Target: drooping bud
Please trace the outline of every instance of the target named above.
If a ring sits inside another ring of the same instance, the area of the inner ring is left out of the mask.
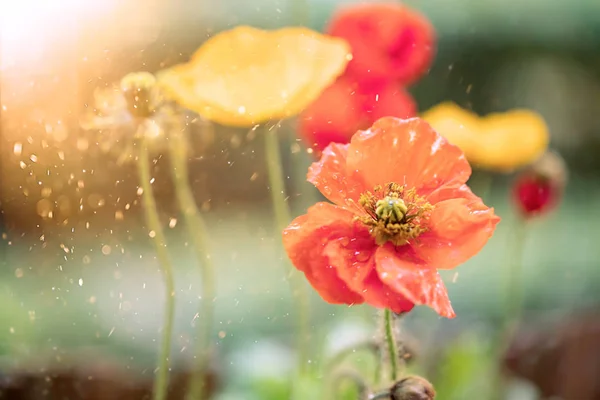
[[[156,89],[156,79],[153,74],[146,72],[135,72],[127,75],[122,78],[120,86],[126,100],[129,112],[135,117],[144,118],[149,118],[155,111],[158,104],[158,95]]]
[[[436,393],[432,384],[425,379],[419,376],[409,376],[402,379],[393,385],[390,391],[390,396],[391,400],[431,400],[435,399]]]
[[[518,175],[513,187],[513,194],[515,202],[519,210],[523,217],[529,218],[544,214],[550,211],[557,206],[562,198],[567,181],[567,170],[564,160],[555,152],[548,151],[537,161]]]

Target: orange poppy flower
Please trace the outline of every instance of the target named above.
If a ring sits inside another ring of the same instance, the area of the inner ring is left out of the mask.
[[[333,203],[321,202],[311,207],[306,214],[295,219],[283,233],[284,246],[295,267],[304,273],[311,284],[327,302],[341,304],[366,303],[378,308],[387,308],[397,313],[409,311],[416,304],[428,305],[441,315],[450,318],[455,316],[446,289],[437,269],[452,269],[476,254],[490,238],[499,219],[465,184],[471,173],[471,168],[459,148],[450,144],[421,119],[415,118],[405,120],[387,117],[379,120],[368,130],[356,132],[349,144],[331,144],[324,151],[321,159],[310,167],[307,178]]]

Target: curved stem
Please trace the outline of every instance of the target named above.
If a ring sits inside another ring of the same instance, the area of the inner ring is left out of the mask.
[[[282,166],[277,130],[277,125],[265,130],[265,150],[269,177],[270,191],[276,219],[278,232],[282,232],[291,221],[291,214],[287,202],[285,191],[284,174]],[[288,279],[292,290],[292,294],[295,299],[294,303],[297,308],[297,317],[299,320],[299,330],[298,335],[297,350],[299,358],[299,367],[300,373],[304,373],[308,363],[309,319],[309,295],[308,288],[300,276],[296,271],[292,271]]]
[[[205,399],[204,386],[210,354],[210,338],[213,328],[214,314],[214,299],[216,294],[215,283],[215,268],[209,251],[208,238],[208,231],[204,220],[196,204],[194,196],[189,185],[188,165],[185,129],[180,123],[181,116],[175,116],[176,125],[171,134],[169,144],[170,159],[172,167],[172,172],[177,200],[181,211],[184,217],[188,235],[191,239],[201,274],[202,294],[200,309],[195,318],[199,338],[197,345],[196,365],[193,370],[187,400]]]
[[[174,321],[175,305],[175,291],[173,273],[173,268],[168,255],[166,239],[161,226],[156,203],[150,181],[151,179],[149,155],[146,143],[142,140],[140,153],[137,161],[140,185],[143,191],[143,205],[147,227],[154,233],[153,242],[161,270],[164,277],[166,301],[165,302],[165,320],[163,328],[162,341],[160,349],[159,364],[154,382],[153,395],[153,400],[165,400],[167,396],[169,373],[169,359]]]
[[[396,340],[394,336],[394,332],[393,325],[394,321],[392,313],[389,309],[385,309],[384,318],[385,333],[386,343],[390,361],[390,380],[394,382],[396,381],[398,374],[398,361],[399,357]]]

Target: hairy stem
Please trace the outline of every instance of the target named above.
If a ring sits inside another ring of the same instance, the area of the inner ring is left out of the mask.
[[[385,335],[386,345],[389,356],[390,368],[390,381],[395,382],[398,376],[398,365],[399,355],[398,351],[396,338],[394,336],[394,318],[391,311],[387,308],[384,313],[384,317]]]
[[[175,291],[173,273],[173,267],[169,258],[166,240],[161,226],[156,203],[150,181],[151,179],[150,164],[148,148],[146,143],[142,140],[140,153],[137,161],[140,185],[143,191],[143,205],[147,227],[154,233],[151,235],[165,284],[165,318],[162,335],[158,366],[154,382],[153,395],[153,400],[164,400],[167,398],[169,374],[169,363],[175,308]]]
[[[201,299],[200,308],[195,320],[198,338],[195,362],[187,395],[187,400],[197,400],[206,398],[205,388],[206,374],[209,363],[211,345],[210,341],[215,313],[214,308],[214,299],[216,295],[215,280],[215,269],[209,250],[207,226],[196,204],[194,196],[190,188],[188,168],[188,156],[185,129],[181,124],[181,116],[177,115],[174,120],[178,121],[170,135],[169,150],[173,178],[177,200],[184,219],[188,235],[191,239],[201,277]]]
[[[286,197],[284,175],[279,147],[279,143],[277,131],[277,125],[265,130],[265,149],[271,196],[277,223],[277,229],[280,234],[287,226],[291,221],[291,213],[289,209]],[[300,274],[292,270],[288,280],[290,284],[296,308],[296,317],[298,318],[299,330],[297,337],[297,349],[299,361],[299,369],[300,373],[304,373],[308,365],[309,331],[309,323],[310,319],[309,312],[309,295],[308,288],[305,283],[301,278]]]

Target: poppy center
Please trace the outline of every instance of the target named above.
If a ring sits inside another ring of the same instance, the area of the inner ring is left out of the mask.
[[[372,192],[368,191],[360,195],[359,204],[366,211],[367,215],[357,218],[369,227],[371,234],[378,245],[382,245],[389,241],[398,246],[406,244],[415,239],[427,230],[428,220],[433,207],[422,196],[418,196],[414,188],[409,189],[396,183],[390,183],[383,186],[376,186]]]

